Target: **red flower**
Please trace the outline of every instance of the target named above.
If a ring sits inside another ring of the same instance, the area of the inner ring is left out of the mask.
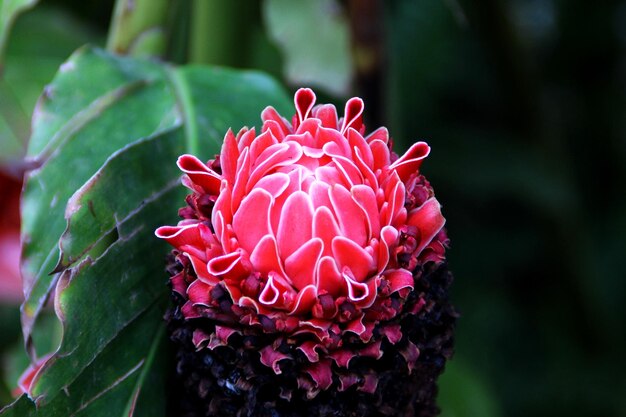
[[[372,339],[374,327],[395,317],[402,309],[403,303],[414,284],[413,269],[427,260],[442,261],[446,236],[442,229],[445,221],[429,184],[417,171],[431,149],[425,142],[417,142],[400,158],[391,152],[389,133],[382,127],[367,136],[362,122],[363,102],[358,97],[348,100],[342,120],[332,105],[315,105],[315,95],[311,89],[300,89],[295,96],[296,114],[290,124],[269,106],[262,113],[263,126],[260,134],[244,128],[235,136],[230,130],[226,135],[220,156],[206,164],[190,154],[181,156],[177,165],[186,174],[182,182],[194,192],[188,199],[189,207],[180,211],[184,219],[176,226],[162,226],[155,233],[177,249],[182,263],[193,269],[191,274],[185,270],[172,278],[173,289],[188,299],[182,311],[186,318],[211,317],[220,322],[215,335],[193,334],[197,347],[225,344],[237,325],[254,326],[290,337],[304,335],[299,347],[314,365],[308,372],[321,387],[330,384],[325,365],[331,359],[338,367],[346,367],[354,355],[380,355],[380,342]],[[342,338],[348,333],[357,335],[362,342],[372,344],[358,353],[342,350]],[[285,357],[269,348],[262,351],[262,362],[280,372],[276,364]],[[398,326],[381,327],[381,332],[392,344],[400,338]],[[223,293],[228,295],[232,305],[223,306]]]

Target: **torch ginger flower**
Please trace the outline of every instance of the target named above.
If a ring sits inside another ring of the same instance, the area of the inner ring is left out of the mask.
[[[427,261],[442,262],[447,241],[443,227],[445,221],[428,182],[419,173],[420,166],[431,150],[425,142],[418,142],[399,158],[391,151],[391,142],[386,128],[379,128],[367,136],[362,122],[363,100],[354,97],[347,102],[343,118],[339,119],[334,105],[315,105],[315,95],[311,89],[299,89],[295,96],[296,113],[290,124],[270,106],[262,112],[263,127],[258,135],[254,129],[243,128],[236,136],[229,130],[225,137],[220,155],[206,164],[193,155],[182,155],[177,164],[184,173],[183,183],[194,192],[187,199],[189,207],[180,210],[183,220],[176,226],[161,226],[155,233],[176,248],[178,260],[185,268],[171,278],[173,290],[187,300],[181,311],[186,319],[205,317],[216,321],[214,335],[196,329],[192,338],[198,349],[227,345],[229,336],[254,328],[277,335],[278,341],[261,349],[261,362],[278,373],[282,372],[278,363],[290,356],[275,350],[281,340],[289,339],[311,364],[303,370],[312,379],[298,379],[299,386],[326,390],[332,383],[330,371],[333,362],[338,368],[348,368],[350,360],[355,356],[380,357],[382,337],[394,344],[402,338],[400,326],[389,321],[402,312],[407,296],[414,287],[414,269]],[[361,343],[360,349],[346,349],[346,338],[356,336]],[[414,361],[419,353],[414,345],[407,348],[407,362]],[[356,380],[347,377],[341,381],[341,389],[355,384]],[[414,314],[423,304],[412,306]]]

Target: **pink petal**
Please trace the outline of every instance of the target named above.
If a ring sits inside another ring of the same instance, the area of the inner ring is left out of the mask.
[[[380,140],[376,139],[369,142],[372,153],[374,159],[373,168],[374,171],[381,169],[381,170],[389,165],[390,161],[390,154],[388,146]]]
[[[362,299],[355,302],[357,307],[361,309],[365,309],[370,307],[375,301],[377,296],[377,290],[381,281],[380,276],[376,275],[370,279],[366,283],[368,290],[366,296]],[[362,339],[366,338],[367,339],[371,337],[371,332],[373,328],[370,323],[365,323],[367,333],[364,333],[361,337]]]
[[[369,344],[364,348],[358,351],[358,355],[361,357],[368,357],[376,359],[380,359],[382,357],[383,353],[381,349],[382,340],[377,341]]]
[[[271,272],[275,272],[285,276],[286,274],[283,269],[281,261],[278,254],[278,249],[276,239],[273,235],[267,235],[260,240],[250,255],[250,260],[255,270],[263,274],[268,274]]]
[[[348,291],[348,298],[354,302],[358,302],[366,299],[370,295],[370,291],[367,284],[361,283],[357,281],[353,278],[347,273],[343,273],[343,277],[347,285]]]
[[[363,183],[373,188],[378,188],[378,182],[376,177],[373,171],[373,163],[369,165],[365,162],[362,152],[358,148],[354,148],[355,156],[355,164],[359,170],[361,174],[364,179]]]
[[[386,268],[390,258],[390,248],[395,244],[398,237],[399,233],[396,229],[391,226],[384,226],[381,230],[381,236],[379,249],[378,266],[377,272],[380,273]]]
[[[308,146],[303,146],[303,152],[305,156],[309,157],[314,160],[315,164],[312,163],[312,161],[307,161],[302,158],[298,163],[305,165],[308,169],[313,170],[320,165],[320,160],[324,154],[323,150],[316,147]]]
[[[364,107],[363,100],[357,97],[355,97],[348,100],[345,107],[344,115],[344,119],[341,131],[342,134],[346,132],[349,128],[353,128],[358,131],[360,131],[362,124],[362,115]]]
[[[190,301],[195,305],[200,305],[209,306],[212,299],[210,295],[210,291],[214,287],[199,280],[196,280],[191,283],[187,289],[187,294]]]
[[[236,276],[243,272],[243,266],[241,260],[241,253],[237,251],[230,253],[211,259],[208,263],[208,269],[209,273],[219,277],[228,274],[232,274]]]
[[[325,291],[334,296],[338,296],[346,286],[343,278],[337,267],[335,260],[329,256],[323,256],[318,264],[317,286],[320,290]]]
[[[315,279],[314,274],[319,259],[322,253],[323,243],[321,239],[317,238],[313,238],[295,251],[285,261],[285,270],[294,287],[299,290],[314,283]]]
[[[338,367],[343,368],[348,368],[350,361],[357,355],[352,351],[348,350],[344,348],[344,349],[337,350],[331,353],[329,356],[335,363]]]
[[[237,163],[237,171],[234,184],[232,185],[231,204],[231,212],[234,213],[238,210],[240,204],[246,192],[247,184],[250,177],[250,165],[249,148],[244,148],[242,151]]]
[[[349,184],[351,187],[355,184],[359,184],[363,183],[364,178],[358,168],[352,160],[347,158],[338,156],[333,156],[333,162],[344,178],[343,183]]]
[[[192,337],[192,341],[197,350],[199,350],[205,347],[209,341],[211,337],[211,335],[205,332],[201,329],[194,329]]]
[[[232,327],[216,325],[215,328],[215,335],[221,340],[228,344],[228,339],[234,334],[242,334],[239,330],[231,328]]]
[[[237,160],[239,157],[239,149],[237,146],[237,141],[231,129],[228,129],[222,145],[222,151],[220,154],[220,164],[222,168],[222,177],[226,179],[231,184],[235,184],[235,175],[237,175]]]
[[[416,345],[409,341],[407,345],[404,349],[400,350],[401,355],[403,356],[406,362],[410,374],[414,370],[417,360],[419,357],[420,352]]]
[[[313,146],[314,142],[314,137],[317,133],[322,123],[318,119],[312,118],[308,118],[301,123],[294,134],[290,135],[290,139],[294,139],[299,141],[303,145],[309,146]],[[300,137],[300,140],[296,139]]]
[[[305,369],[305,372],[309,374],[313,380],[316,387],[322,390],[328,389],[332,383],[332,377],[331,364],[330,360],[323,360],[319,362],[314,364],[313,364]]]
[[[316,137],[318,147],[323,149],[328,156],[341,156],[351,158],[351,148],[346,138],[341,133],[336,130],[332,129],[320,128]]]
[[[198,279],[208,284],[212,285],[216,285],[219,281],[215,276],[209,273],[207,265],[207,262],[200,259],[199,258],[188,253],[183,254],[190,260],[193,268],[195,272]]]
[[[179,226],[163,226],[158,228],[155,232],[156,237],[166,240],[168,243],[182,252],[186,252],[192,254],[197,257],[204,258],[204,242],[201,237],[199,230],[200,223],[196,223],[194,224]]]
[[[385,194],[386,202],[381,209],[381,224],[389,225],[390,224],[396,224],[394,221],[404,207],[405,190],[404,185],[394,173],[394,177],[390,178],[385,187]]]
[[[380,220],[375,194],[371,187],[363,185],[356,185],[351,190],[352,197],[353,199],[361,209],[365,216],[368,233],[367,241],[374,237],[377,237],[380,233]]]
[[[281,292],[277,287],[274,282],[274,275],[269,273],[268,279],[259,297],[259,301],[263,304],[269,306],[274,306],[279,300]]]
[[[238,211],[235,214],[233,220],[233,230],[242,248],[250,255],[260,240],[265,236],[271,234],[271,229],[269,215],[269,211],[274,199],[270,193],[260,188],[256,188],[243,199]]]
[[[279,114],[273,107],[269,106],[264,109],[261,114],[261,118],[265,125],[269,121],[273,121],[279,127],[283,134],[284,135],[288,135],[291,131],[291,127],[288,121]],[[274,135],[278,138],[281,138],[277,135]]]
[[[271,210],[270,217],[271,225],[275,235],[278,235],[278,228],[281,218],[283,209],[288,197],[296,192],[301,191],[302,177],[302,169],[296,166],[287,173],[289,180],[287,187],[280,196],[275,199],[275,203]]]
[[[359,336],[363,334],[367,329],[363,322],[363,318],[362,314],[361,316],[353,320],[346,325],[345,330],[353,333]]]
[[[227,277],[226,276],[222,282],[222,286],[228,293],[233,302],[237,304],[242,296],[241,291],[239,287],[241,279],[246,277],[238,276],[237,279],[232,279]]]
[[[321,347],[320,343],[312,341],[305,341],[299,346],[295,349],[302,351],[310,362],[313,363],[319,361],[319,354],[316,350],[316,348]]]
[[[277,142],[282,142],[286,134],[287,134],[280,125],[279,123],[273,120],[267,120],[263,122],[262,133],[269,132],[274,137]]]
[[[389,142],[389,134],[387,128],[383,127],[380,127],[368,135],[365,139],[367,143],[371,143],[372,141],[377,140],[382,141],[386,146]]]
[[[339,377],[339,391],[341,392],[345,391],[359,382],[359,377],[354,374],[350,373],[348,374],[340,374]]]
[[[412,145],[406,153],[390,165],[390,169],[395,170],[403,182],[406,182],[409,178],[411,174],[416,174],[421,166],[422,162],[430,153],[430,147],[424,142],[419,142]]]
[[[185,279],[185,276],[184,272],[180,272],[170,278],[170,282],[172,286],[172,290],[177,293],[181,295],[185,295],[187,290],[188,284]]]
[[[397,219],[401,214],[402,210],[404,209],[405,193],[405,188],[403,182],[398,182],[395,186],[392,193],[391,198],[392,205],[391,216],[392,216],[390,220],[393,222],[397,221]],[[404,221],[401,222],[404,223]]]
[[[401,326],[398,324],[391,323],[381,327],[379,331],[380,331],[381,335],[385,336],[391,344],[396,344],[402,339],[402,335]]]
[[[286,359],[291,359],[288,355],[281,353],[277,351],[269,344],[260,351],[260,361],[266,366],[272,369],[276,375],[283,373],[279,366],[279,362]]]
[[[371,256],[366,251],[351,240],[341,236],[338,236],[333,239],[332,246],[333,255],[342,271],[346,268],[350,269],[354,275],[354,279],[358,282],[362,282],[370,273],[374,271],[376,266]]]
[[[261,309],[257,301],[247,296],[243,296],[241,297],[240,297],[237,303],[240,307],[243,307],[253,309],[255,312],[259,313]]]
[[[312,203],[315,210],[323,206],[327,208],[332,207],[329,195],[330,188],[329,183],[317,180],[312,182],[309,188],[308,192]]]
[[[338,118],[335,106],[331,104],[325,104],[317,106],[313,110],[313,115],[321,121],[323,127],[333,129],[337,129],[338,125]]]
[[[318,180],[327,184],[331,186],[337,185],[337,184],[347,188],[351,185],[346,183],[343,176],[341,174],[334,166],[325,165],[318,167],[315,171],[315,176]]]
[[[323,245],[323,255],[328,256],[332,254],[332,242],[334,238],[340,234],[339,226],[337,224],[331,211],[327,207],[323,206],[316,209],[313,218],[313,237],[320,239]]]
[[[249,148],[256,139],[256,133],[255,128],[249,129],[245,127],[238,132],[237,139],[238,143],[238,147],[241,151],[245,148]]]
[[[254,162],[261,153],[266,149],[273,145],[278,144],[277,140],[273,137],[271,132],[266,131],[260,135],[255,138],[250,147],[250,155],[252,163],[254,164]]]
[[[216,173],[208,167],[208,166],[193,155],[186,154],[179,157],[177,163],[178,167],[186,174],[187,174],[191,181],[201,187],[208,193],[212,195],[216,195],[219,193],[221,184],[221,176]]]
[[[271,146],[265,149],[254,162],[253,168],[251,174],[246,178],[246,182],[256,183],[271,170],[286,165],[291,165],[298,161],[303,156],[303,151],[301,145],[293,141],[286,142],[280,143]]]
[[[263,189],[268,192],[271,196],[275,198],[281,195],[287,188],[289,184],[290,179],[288,175],[283,173],[278,172],[263,177],[257,184],[256,182],[255,188]]]
[[[190,319],[203,317],[202,313],[200,308],[196,308],[192,302],[188,301],[181,307],[181,311],[186,319]]]
[[[371,168],[373,164],[373,157],[371,149],[369,145],[360,133],[351,127],[347,132],[347,136],[348,142],[351,148],[354,151],[353,160],[356,155],[356,150],[360,151],[361,156],[366,165]]]
[[[405,288],[414,288],[414,280],[412,274],[408,271],[404,269],[396,269],[394,270],[389,270],[385,271],[384,276],[389,282],[391,293],[395,292]]]
[[[215,234],[217,239],[219,243],[223,244],[227,240],[226,235],[226,226],[227,222],[225,220],[224,215],[225,211],[219,210],[214,210],[212,214],[212,223],[215,230]],[[230,208],[225,212],[230,213]],[[223,192],[220,197],[226,195]]]
[[[312,227],[313,211],[310,200],[307,194],[301,191],[289,195],[282,209],[277,234],[277,241],[280,255],[284,259],[288,257],[312,237]]]
[[[309,285],[301,290],[298,294],[295,302],[292,309],[289,313],[291,315],[298,315],[302,314],[311,310],[316,301],[317,293],[317,288],[313,285]]]
[[[417,227],[420,233],[420,241],[415,253],[419,254],[432,240],[443,227],[445,223],[445,219],[441,213],[441,207],[438,201],[433,197],[431,197],[418,208],[412,210],[408,214],[407,224]]]
[[[296,109],[298,119],[299,123],[300,123],[308,117],[310,112],[313,107],[316,100],[316,96],[312,90],[308,88],[300,88],[295,94],[294,98],[294,102]]]
[[[359,206],[354,200],[350,192],[342,186],[336,185],[331,188],[330,193],[330,198],[333,205],[333,210],[338,219],[339,226],[344,236],[355,242],[357,246],[364,246],[367,242],[367,229],[365,215]]]

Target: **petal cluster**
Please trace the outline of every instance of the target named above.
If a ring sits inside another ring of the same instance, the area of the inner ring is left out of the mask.
[[[245,326],[260,328],[285,338],[303,336],[299,347],[314,365],[331,360],[339,367],[347,367],[350,359],[360,353],[341,350],[346,334],[356,335],[364,344],[371,342],[375,326],[382,323],[380,334],[392,343],[400,338],[395,325],[383,326],[402,311],[404,301],[414,286],[414,270],[420,263],[443,260],[446,241],[443,216],[429,184],[419,173],[420,165],[431,149],[425,142],[417,142],[400,158],[392,152],[389,134],[383,127],[366,136],[362,118],[364,106],[360,98],[352,98],[346,104],[343,118],[339,118],[333,105],[315,105],[315,95],[311,89],[300,89],[295,96],[296,113],[290,123],[269,106],[262,112],[262,132],[244,128],[236,136],[231,130],[226,134],[220,155],[206,164],[193,155],[181,155],[177,164],[185,174],[182,182],[194,192],[187,198],[188,206],[180,212],[184,219],[176,226],[163,226],[155,234],[175,247],[186,268],[172,278],[173,289],[188,299],[182,312],[189,318],[210,317],[223,325],[214,336],[197,334],[197,345],[226,343],[230,334]],[[281,354],[269,348],[262,355],[262,361],[272,368],[282,359]],[[363,355],[380,355],[379,340],[361,351]],[[316,375],[315,381],[326,381],[327,375]]]

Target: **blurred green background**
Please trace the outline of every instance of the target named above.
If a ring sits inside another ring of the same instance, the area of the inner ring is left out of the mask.
[[[293,89],[303,84],[316,88],[320,100],[341,103],[349,96],[358,95],[366,100],[366,122],[371,129],[383,124],[389,128],[399,152],[418,139],[428,141],[433,151],[422,169],[434,186],[443,208],[452,245],[448,260],[456,278],[452,296],[461,314],[457,329],[456,353],[441,381],[440,403],[445,417],[548,416],[626,416],[626,164],[626,1],[540,0],[352,0],[339,2],[332,0],[172,0],[168,20],[168,60],[178,63],[192,62],[260,69],[271,73]],[[87,42],[104,46],[113,6],[113,1],[44,0],[17,19],[9,38],[0,85],[0,167],[4,201],[17,196],[4,192],[20,181],[30,116],[40,92],[72,50]],[[6,403],[20,366],[27,360],[15,354],[21,336],[17,322],[17,297],[3,297],[0,313],[0,347],[3,357],[0,402]],[[0,280],[15,279],[2,269]],[[0,234],[11,228],[3,222]]]

